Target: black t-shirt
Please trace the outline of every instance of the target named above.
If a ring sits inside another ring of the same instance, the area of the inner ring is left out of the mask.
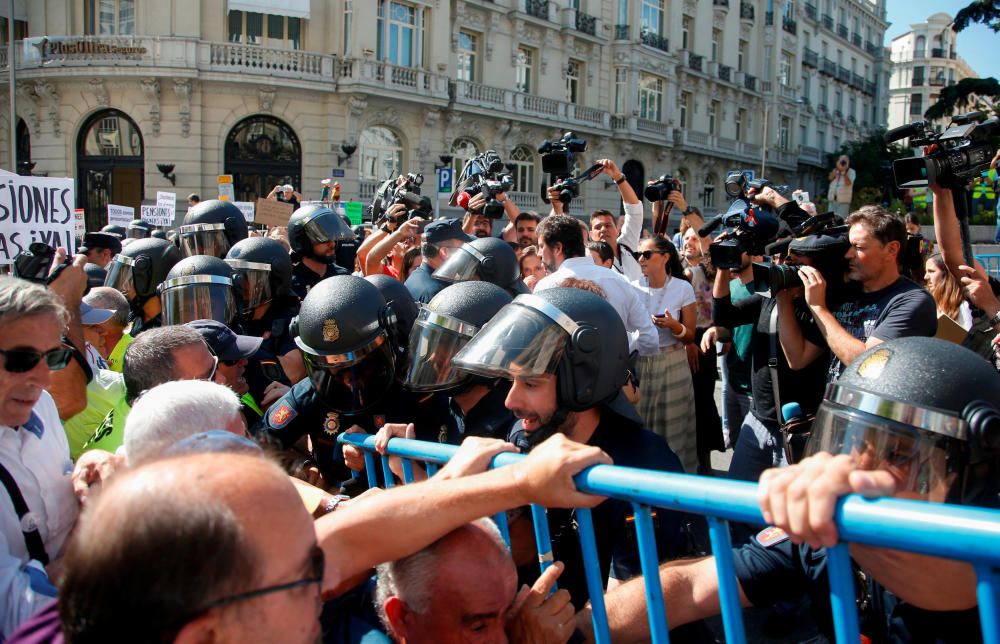
[[[719,325],[730,328],[744,324],[754,324],[751,339],[751,380],[752,402],[751,410],[755,417],[767,426],[777,428],[778,422],[771,373],[768,363],[772,353],[770,335],[770,318],[777,304],[776,299],[755,293],[748,298],[733,303],[730,298],[715,298],[713,305],[713,320]],[[822,401],[829,358],[823,354],[801,370],[791,370],[779,342],[775,347],[781,404],[797,402],[806,414],[814,413]],[[800,328],[805,339],[820,347],[826,347],[826,342],[803,298],[797,298],[793,304]]]
[[[299,262],[293,265],[291,285],[290,289],[300,300],[305,298],[309,290],[322,280],[332,276],[349,274],[351,273],[334,262],[327,264],[325,275],[320,275],[316,273],[302,262]]]
[[[833,316],[853,337],[864,342],[873,337],[886,341],[901,337],[920,336],[933,336],[937,330],[937,308],[933,297],[923,288],[907,278],[901,276],[896,282],[878,291],[864,293],[859,282],[849,284],[842,302],[832,309]],[[842,374],[844,366],[836,355],[832,355],[827,379],[832,382]]]

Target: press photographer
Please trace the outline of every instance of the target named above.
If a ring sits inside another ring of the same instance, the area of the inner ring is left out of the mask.
[[[512,224],[520,213],[519,209],[506,194],[515,188],[513,177],[507,172],[508,167],[494,150],[488,150],[467,161],[457,182],[458,188],[454,193],[449,205],[461,207],[466,211],[463,220],[463,230],[468,234],[478,237],[492,237],[493,222],[506,215],[509,221],[504,231],[504,236],[512,235]]]

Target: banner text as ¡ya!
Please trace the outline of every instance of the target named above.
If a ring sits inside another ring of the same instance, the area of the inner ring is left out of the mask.
[[[74,236],[74,205],[75,197],[72,179],[48,179],[29,177],[5,178],[0,183],[0,264],[9,264],[18,253],[25,250],[31,242],[42,242],[54,247],[63,246],[71,252],[75,249]]]

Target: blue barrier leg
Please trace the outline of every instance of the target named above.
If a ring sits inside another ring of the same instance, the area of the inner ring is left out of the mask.
[[[394,486],[394,478],[389,463],[389,456],[383,454],[381,458],[382,469],[383,471],[386,489],[390,488]]]
[[[540,568],[540,572],[543,572],[553,564],[553,557],[551,541],[548,522],[545,508],[535,504],[531,504],[531,510]],[[553,586],[553,591],[556,590],[557,586]]]
[[[499,512],[492,517],[505,542],[510,550],[510,539],[509,528],[507,520],[506,512]]]
[[[425,465],[428,478],[433,476],[438,470],[438,465],[434,463],[428,462]]]
[[[715,517],[707,517],[712,550],[715,557],[719,584],[720,601],[726,640],[730,644],[745,644],[746,636],[742,618],[742,612],[733,561],[732,548],[728,523]]]
[[[653,644],[669,644],[668,628],[662,588],[659,573],[659,564],[652,518],[649,506],[633,503],[633,508],[638,546],[643,577],[645,582],[647,608]]]
[[[856,644],[860,639],[854,576],[847,543],[840,543],[835,546],[827,549],[827,567],[830,585],[830,599],[837,644]]]
[[[595,537],[592,515],[590,508],[578,508],[575,513],[578,525],[578,533],[581,545],[587,586],[590,599],[595,643],[600,644],[607,644],[611,642],[604,598],[604,589]]]
[[[372,452],[365,450],[363,451],[365,462],[365,469],[369,488],[373,488],[378,487],[375,466],[375,461]]]
[[[404,483],[408,484],[413,483],[414,479],[412,463],[411,459],[407,458],[401,458],[403,478]]]
[[[984,644],[1000,644],[1000,572],[988,565],[981,565],[976,568],[977,576],[977,596]]]

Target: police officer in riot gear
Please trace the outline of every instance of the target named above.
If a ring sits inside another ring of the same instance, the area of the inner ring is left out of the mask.
[[[183,324],[197,320],[212,319],[232,328],[237,328],[239,309],[234,288],[232,268],[224,261],[214,256],[196,255],[180,260],[170,271],[158,289],[163,313],[163,322],[168,325]]]
[[[334,486],[353,480],[353,474],[343,461],[343,451],[335,439],[341,431],[374,433],[387,422],[413,422],[420,438],[445,441],[456,430],[439,398],[416,396],[404,390],[396,377],[396,314],[373,284],[360,277],[345,275],[331,277],[316,284],[303,301],[292,332],[305,361],[308,378],[299,382],[268,409],[263,422],[261,438],[288,449],[307,433],[312,441],[312,455],[327,485]]]
[[[302,300],[308,291],[321,280],[331,276],[350,274],[352,267],[342,267],[336,263],[338,242],[354,239],[354,234],[337,213],[325,205],[310,204],[299,208],[291,215],[288,224],[288,238],[292,253],[293,265],[292,292]]]
[[[790,467],[767,470],[761,477],[759,496],[764,519],[778,523],[758,533],[749,543],[732,551],[744,605],[763,606],[812,594],[814,607],[827,607],[826,549],[839,540],[833,518],[839,496],[852,493],[934,502],[946,502],[997,508],[1000,489],[1000,377],[990,365],[962,346],[934,338],[912,337],[890,340],[870,348],[847,367],[820,406],[805,449],[806,458]],[[857,572],[857,593],[862,639],[875,642],[982,642],[974,576],[968,564],[854,543],[849,550]],[[673,614],[689,619],[709,616],[718,611],[718,578],[712,557],[660,567],[660,577]],[[606,600],[617,608],[611,623],[612,639],[639,640],[648,638],[643,583],[639,579],[613,591]],[[826,612],[815,615],[822,630],[833,631]],[[588,631],[589,614],[578,615],[578,627]]]
[[[493,283],[507,290],[512,296],[530,292],[521,279],[519,264],[516,254],[509,244],[501,239],[490,237],[482,237],[466,243],[450,255],[446,261],[433,273],[433,278],[452,283],[461,282],[474,279]]]
[[[101,228],[100,232],[108,233],[113,234],[118,236],[119,240],[125,239],[127,236],[127,232],[125,227],[121,226],[109,224]]]
[[[136,239],[140,239],[149,238],[155,227],[142,220],[134,220],[128,224],[126,234],[127,232],[127,238]]]
[[[508,439],[526,452],[557,430],[573,440],[602,448],[619,465],[682,472],[682,464],[663,439],[642,426],[641,419],[622,393],[629,365],[628,341],[623,322],[612,306],[602,298],[582,289],[559,287],[532,294],[520,295],[498,313],[454,358],[454,365],[473,374],[513,381],[505,403],[518,419]],[[639,573],[639,562],[634,532],[628,520],[632,507],[626,502],[610,499],[592,510],[602,579],[611,574],[622,581]],[[574,606],[584,606],[589,596],[584,575],[583,559],[572,512],[548,511],[554,558],[567,564],[558,584],[570,592]],[[658,514],[657,538],[660,556],[674,557],[682,552],[681,514],[663,511]],[[518,560],[523,580],[537,576],[537,562]]]
[[[215,199],[200,202],[191,208],[184,217],[183,224],[178,229],[180,247],[185,256],[208,255],[223,259],[232,246],[248,237],[246,220],[241,211],[232,202]]]
[[[119,253],[106,268],[107,274],[105,285],[123,293],[128,300],[132,313],[132,328],[130,332],[133,337],[145,329],[161,326],[161,304],[157,292],[157,288],[177,262],[181,260],[181,254],[175,246],[166,241],[158,239],[139,239],[132,242]]]
[[[408,290],[400,281],[385,274],[375,274],[366,276],[365,280],[376,286],[386,302],[392,309],[396,317],[394,344],[397,350],[397,377],[402,378],[402,366],[406,363],[411,330],[417,319],[419,307]]]

